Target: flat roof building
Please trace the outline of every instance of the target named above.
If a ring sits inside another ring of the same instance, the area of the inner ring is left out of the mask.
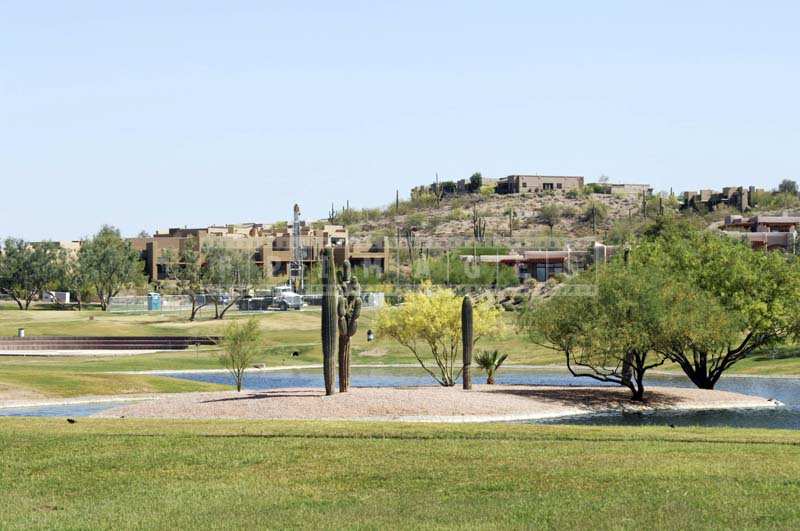
[[[562,191],[577,190],[583,187],[584,181],[584,177],[580,176],[556,176],[534,175],[509,175],[509,176],[499,179],[496,188],[496,192],[500,194],[519,194],[536,193],[544,191]]]

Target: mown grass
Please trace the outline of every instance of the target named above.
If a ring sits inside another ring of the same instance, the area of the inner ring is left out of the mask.
[[[795,432],[721,429],[615,428],[508,425],[473,426],[294,422],[181,422],[79,419],[76,425],[59,419],[4,419],[0,421],[0,496],[11,503],[0,504],[0,526],[4,529],[43,528],[328,528],[332,527],[405,528],[674,528],[796,528],[800,521],[800,435]]]
[[[0,385],[10,388],[16,386],[51,396],[76,396],[82,394],[151,392],[155,389],[204,390],[203,384],[193,383],[179,385],[156,376],[119,376],[100,374],[109,372],[159,370],[190,370],[219,368],[218,353],[214,347],[118,357],[66,357],[60,358],[0,357]],[[98,312],[0,310],[0,334],[12,334],[18,327],[25,327],[28,335],[220,335],[230,320],[251,317],[236,313],[222,321],[205,318],[192,323],[182,314],[157,314],[123,315]],[[264,332],[264,351],[253,361],[271,366],[283,366],[321,363],[322,357],[319,335],[319,311],[310,310],[301,312],[278,312],[254,315]],[[508,365],[519,364],[564,366],[563,357],[556,352],[532,344],[513,330],[513,314],[504,314],[509,331],[499,338],[479,342],[475,350],[494,349],[509,353]],[[391,339],[379,337],[373,342],[366,342],[366,331],[374,326],[375,312],[363,313],[360,324],[361,333],[354,336],[352,360],[354,364],[415,364],[416,360],[409,351]],[[735,365],[731,373],[762,375],[800,375],[800,358],[796,347],[792,346],[758,354]],[[667,364],[659,369],[680,372],[676,366]]]

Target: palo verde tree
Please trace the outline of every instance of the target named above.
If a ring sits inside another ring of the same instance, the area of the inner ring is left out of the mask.
[[[379,313],[377,319],[377,334],[393,338],[411,351],[424,370],[429,373],[441,386],[454,386],[462,371],[461,311],[462,301],[452,290],[434,287],[425,283],[420,291],[407,294],[403,305],[383,308]],[[473,345],[483,337],[496,335],[502,332],[502,324],[499,311],[487,303],[473,305]]]
[[[28,309],[33,299],[47,289],[55,287],[63,278],[66,265],[66,253],[57,243],[48,241],[32,243],[17,238],[7,238],[4,243],[3,251],[0,255],[0,292],[10,296],[17,304],[20,309]]]
[[[194,321],[198,312],[204,307],[210,303],[210,298],[204,296],[205,290],[203,270],[198,245],[197,238],[189,238],[182,242],[180,249],[176,252],[171,249],[164,250],[160,261],[165,267],[167,277],[175,282],[180,293],[188,297],[192,305],[189,320]]]
[[[696,386],[711,390],[726,370],[759,349],[797,337],[800,330],[800,263],[795,256],[752,249],[746,244],[712,232],[695,230],[683,225],[661,223],[649,232],[649,239],[632,249],[632,261],[669,272],[685,286],[687,300],[694,296],[704,307],[704,313],[696,316],[676,311],[672,328],[661,337],[658,348],[668,359],[679,365]]]
[[[135,285],[144,283],[143,266],[138,253],[132,246],[131,242],[123,239],[120,234],[119,230],[110,226],[103,226],[97,234],[83,242],[78,253],[78,266],[85,277],[85,281],[93,288],[98,297],[102,310],[107,310],[111,299],[123,289]]]

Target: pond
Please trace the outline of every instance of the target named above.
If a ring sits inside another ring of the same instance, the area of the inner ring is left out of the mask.
[[[786,406],[777,409],[727,410],[650,413],[643,414],[631,413],[595,414],[535,421],[541,423],[606,425],[646,425],[715,426],[800,429],[800,378],[723,377],[716,388],[781,401]],[[362,387],[392,387],[436,385],[430,376],[418,368],[354,368],[352,372],[352,385]],[[258,390],[288,387],[323,387],[321,369],[288,369],[276,371],[251,372],[245,375],[245,388]],[[507,367],[498,373],[497,382],[501,384],[517,384],[557,386],[611,385],[584,378],[575,378],[562,371]],[[48,406],[0,408],[0,416],[38,416],[73,417],[86,416],[117,406],[121,402],[103,402]],[[234,379],[226,372],[165,372],[160,374],[183,379],[232,385]],[[646,382],[651,386],[693,387],[684,376],[653,375]],[[473,377],[476,383],[483,383],[486,379],[480,372]]]
[[[533,421],[539,423],[613,425],[723,426],[736,427],[800,429],[800,378],[723,377],[716,389],[763,397],[781,401],[785,406],[777,409],[721,410],[651,413],[640,414],[632,413],[594,414],[583,416]],[[436,385],[432,378],[420,369],[412,368],[352,368],[352,386],[372,387]],[[498,373],[496,380],[500,384],[518,384],[554,386],[612,385],[585,378],[576,378],[563,371],[515,368],[507,367]],[[321,369],[293,369],[252,373],[245,375],[245,386],[249,389],[268,389],[286,387],[323,387]],[[227,373],[198,373],[164,373],[170,376],[199,381],[233,385],[233,378]],[[694,387],[683,375],[658,375],[648,376],[647,382],[648,386]],[[472,380],[482,384],[486,378],[478,372]]]
[[[120,405],[125,402],[115,401],[113,402],[101,402],[68,404],[37,406],[26,406],[20,407],[0,408],[0,417],[7,416],[15,417],[19,416],[32,417],[79,417],[88,416]]]

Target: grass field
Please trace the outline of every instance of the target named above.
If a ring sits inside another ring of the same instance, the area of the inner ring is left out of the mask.
[[[632,528],[796,528],[800,523],[800,438],[796,432],[715,429],[607,428],[518,425],[411,425],[359,423],[175,422],[79,419],[73,426],[60,419],[0,419],[0,494],[8,503],[0,504],[1,529],[46,528],[243,528],[292,527],[447,528]]]
[[[0,357],[0,391],[16,387],[48,396],[76,396],[86,394],[112,394],[206,390],[208,385],[153,376],[104,374],[116,371],[208,369],[220,367],[216,349],[203,349],[119,357],[40,358]],[[30,335],[220,335],[230,320],[249,318],[235,312],[222,321],[205,318],[191,323],[181,314],[147,314],[127,315],[98,312],[2,310],[0,314],[0,335],[13,335],[20,326]],[[311,310],[302,312],[278,312],[254,315],[264,332],[264,351],[254,362],[275,366],[321,363],[321,354],[318,311]],[[364,333],[374,324],[375,312],[365,312],[359,324],[361,331],[353,340],[353,364],[412,364],[416,362],[410,352],[392,340],[379,337],[375,342],[367,343]],[[563,365],[563,359],[558,353],[531,344],[513,330],[513,315],[505,314],[509,332],[492,341],[484,340],[477,345],[477,351],[491,348],[510,353],[508,364]],[[754,356],[736,365],[731,373],[766,375],[800,375],[800,358],[796,346]],[[662,369],[677,370],[666,364]]]

